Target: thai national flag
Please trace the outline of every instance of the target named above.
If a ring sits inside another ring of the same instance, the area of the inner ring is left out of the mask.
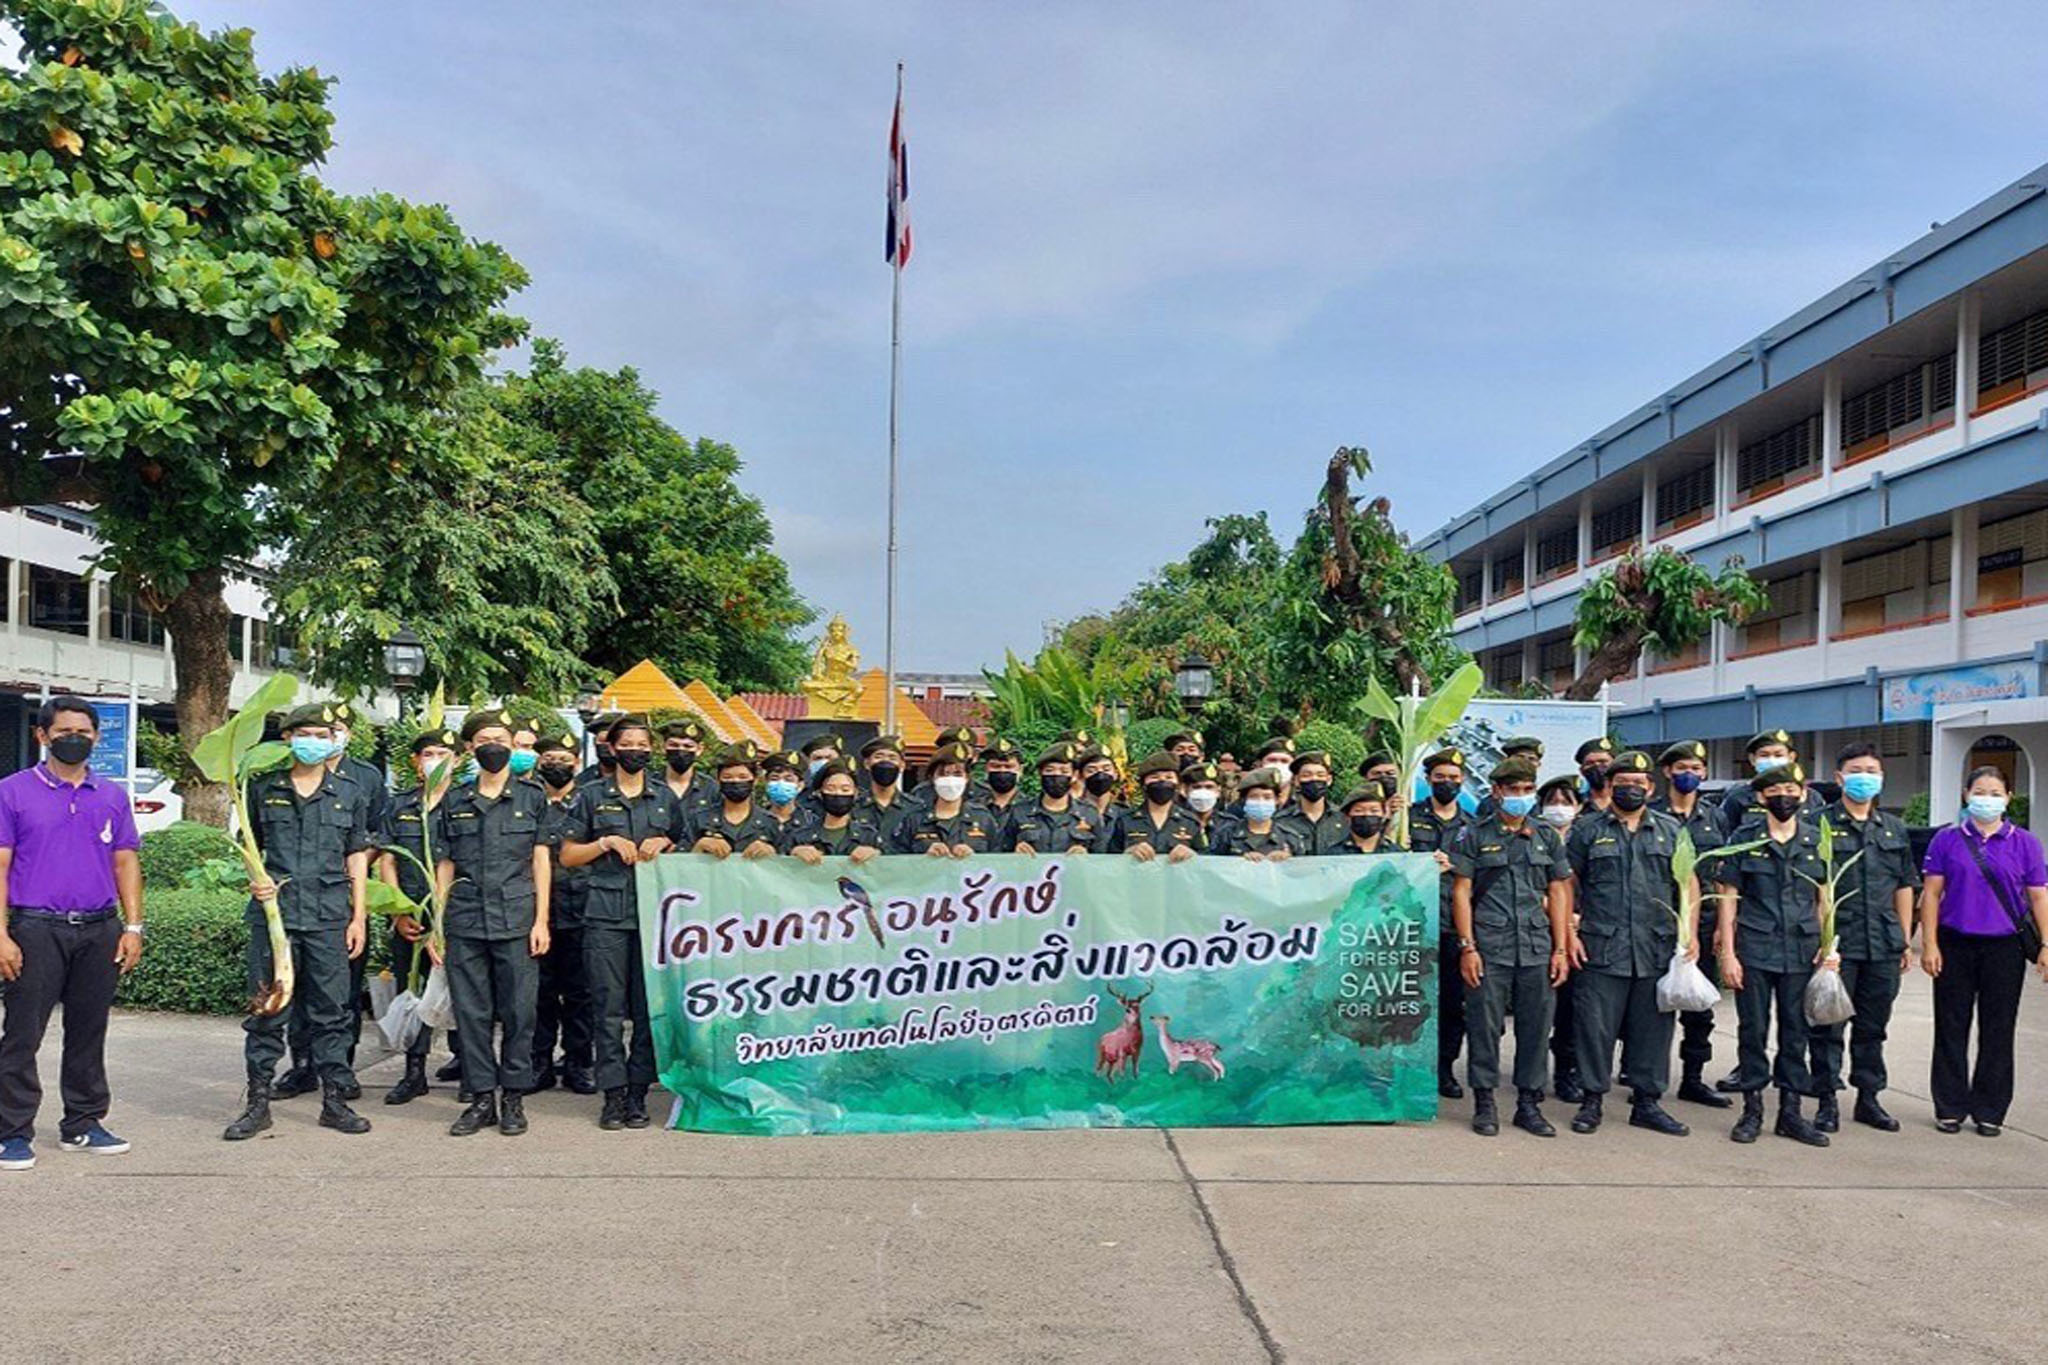
[[[899,65],[897,95],[889,138],[889,178],[885,259],[899,270],[908,263],[912,253],[912,233],[908,211],[907,145],[904,138],[902,99],[902,73]]]

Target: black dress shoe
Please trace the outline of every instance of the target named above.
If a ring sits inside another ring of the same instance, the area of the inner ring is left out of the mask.
[[[500,1120],[494,1094],[485,1094],[469,1104],[448,1129],[451,1136],[462,1137],[474,1135],[483,1128],[496,1126]]]
[[[1438,1091],[1440,1097],[1445,1099],[1452,1100],[1463,1098],[1465,1094],[1464,1089],[1454,1077],[1445,1077],[1440,1079]]]
[[[1575,1133],[1590,1134],[1596,1131],[1601,1125],[1603,1118],[1603,1096],[1599,1094],[1588,1094],[1581,1102],[1578,1111],[1570,1122],[1570,1127]]]
[[[1937,1118],[1935,1125],[1937,1131],[1949,1134],[1959,1133],[1963,1120],[1952,1118]]]
[[[1998,1123],[1979,1121],[1975,1121],[1976,1132],[1981,1136],[1992,1138],[2002,1136],[2002,1125]]]
[[[505,1136],[518,1136],[527,1132],[529,1125],[523,1109],[523,1097],[519,1092],[507,1092],[503,1093],[498,1122],[499,1131]]]
[[[1840,1125],[1838,1100],[1835,1092],[1827,1092],[1817,1098],[1813,1127],[1821,1132],[1830,1134],[1838,1132]]]
[[[1689,1127],[1671,1115],[1653,1099],[1637,1099],[1632,1103],[1629,1121],[1630,1126],[1643,1128],[1669,1136],[1682,1137],[1689,1135]]]
[[[597,1125],[604,1131],[622,1130],[626,1125],[627,1112],[624,1087],[615,1087],[604,1092],[604,1099]]]
[[[317,1075],[310,1067],[295,1067],[286,1071],[271,1084],[268,1097],[276,1101],[318,1092],[320,1085]]]
[[[1556,1136],[1556,1130],[1543,1114],[1539,1106],[1542,1091],[1524,1091],[1519,1094],[1515,1113],[1512,1120],[1514,1126],[1535,1136],[1549,1138]]]
[[[1895,1132],[1900,1130],[1900,1121],[1883,1109],[1874,1091],[1859,1092],[1852,1116],[1855,1121],[1882,1131]]]
[[[1683,1080],[1676,1093],[1676,1099],[1712,1108],[1723,1109],[1731,1107],[1734,1101],[1705,1083],[1700,1077],[1692,1076]]]
[[[1760,1135],[1764,1113],[1763,1099],[1760,1093],[1750,1092],[1743,1095],[1742,1113],[1731,1130],[1731,1139],[1737,1143],[1748,1144],[1756,1142]]]
[[[1739,1084],[1737,1072],[1731,1074],[1717,1081],[1714,1088],[1720,1093],[1735,1094],[1743,1093]]]
[[[1826,1147],[1830,1145],[1829,1137],[1803,1116],[1798,1096],[1781,1092],[1779,1109],[1774,1129],[1775,1134],[1814,1147]]]
[[[1473,1090],[1474,1111],[1470,1124],[1472,1131],[1479,1135],[1491,1137],[1498,1135],[1499,1129],[1494,1095],[1492,1090]]]
[[[589,1067],[565,1067],[562,1074],[564,1087],[573,1093],[581,1095],[592,1095],[598,1093],[598,1086],[593,1072]]]

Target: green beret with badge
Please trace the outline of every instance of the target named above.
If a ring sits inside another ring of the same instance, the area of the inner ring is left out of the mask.
[[[542,732],[535,746],[537,754],[556,752],[568,753],[574,755],[579,753],[580,747],[575,737],[569,733],[548,733]]]
[[[1528,756],[1540,760],[1545,752],[1541,739],[1530,736],[1513,736],[1502,740],[1500,746],[1503,756]]]
[[[1363,777],[1375,768],[1385,766],[1399,766],[1394,757],[1384,750],[1368,753],[1357,769],[1358,774]]]
[[[981,752],[981,759],[985,762],[996,760],[1021,759],[1021,753],[1015,743],[1008,739],[999,737],[991,739]]]
[[[959,764],[971,767],[974,761],[974,751],[967,743],[953,742],[939,745],[934,751],[930,765],[934,769],[943,764]]]
[[[1181,766],[1179,773],[1182,783],[1190,785],[1202,782],[1221,784],[1223,779],[1222,769],[1215,763],[1204,759],[1194,759]]]
[[[1783,729],[1774,729],[1756,734],[1745,745],[1745,754],[1753,754],[1763,748],[1776,745],[1790,749],[1793,747],[1791,735]]]
[[[714,766],[716,770],[730,767],[744,767],[756,771],[760,765],[760,750],[752,740],[744,740],[739,742],[723,746],[717,753]]]
[[[1569,797],[1574,807],[1580,803],[1580,794],[1578,789],[1579,777],[1574,773],[1551,778],[1540,785],[1537,792],[1539,804],[1552,804],[1551,799],[1554,794],[1561,793]]]
[[[300,705],[286,712],[280,724],[280,732],[286,732],[303,727],[332,727],[336,722],[334,705],[327,702],[313,702]]]
[[[865,742],[858,751],[858,756],[863,762],[878,752],[886,750],[901,755],[903,748],[903,740],[900,734],[880,734]]]
[[[1446,747],[1427,756],[1423,761],[1422,770],[1425,775],[1437,767],[1446,765],[1455,766],[1462,772],[1466,766],[1466,757],[1461,749],[1454,747]]]
[[[627,730],[636,729],[651,732],[650,723],[644,715],[633,713],[620,713],[604,726],[602,732],[607,743],[615,743],[618,736]]]
[[[1492,768],[1489,780],[1495,786],[1521,782],[1534,782],[1538,776],[1536,765],[1525,757],[1506,758]]]
[[[1366,781],[1346,794],[1337,808],[1347,813],[1353,805],[1363,802],[1375,802],[1384,804],[1388,798],[1384,785],[1376,781]]]
[[[500,726],[510,729],[510,718],[504,711],[495,709],[479,709],[470,712],[465,718],[461,730],[461,736],[464,742],[472,741],[483,729]]]
[[[711,737],[710,732],[703,722],[694,718],[679,718],[667,722],[662,726],[661,733],[663,739],[681,739],[693,741],[701,745]]]
[[[968,748],[971,752],[976,742],[975,734],[972,728],[967,726],[951,726],[939,731],[935,739],[936,747],[943,748],[956,745]]]
[[[1284,736],[1275,736],[1263,742],[1258,751],[1262,757],[1277,753],[1283,753],[1291,757],[1297,753],[1298,746],[1294,739]]]
[[[1161,746],[1169,751],[1183,745],[1192,744],[1198,748],[1202,748],[1204,743],[1200,734],[1192,731],[1182,731],[1167,735]]]
[[[1695,760],[1705,763],[1708,757],[1707,748],[1704,742],[1697,740],[1681,740],[1668,745],[1657,758],[1660,765],[1668,767],[1684,761]]]
[[[846,758],[842,757],[826,762],[817,773],[817,780],[820,784],[827,778],[834,775],[844,775],[857,781],[859,776],[854,763]]]
[[[1603,736],[1585,741],[1578,746],[1574,754],[1574,762],[1583,765],[1592,754],[1598,752],[1612,754],[1615,750],[1615,744],[1609,737]]]
[[[1326,751],[1312,750],[1300,753],[1294,757],[1290,766],[1292,772],[1299,773],[1302,768],[1311,764],[1318,764],[1327,769],[1332,766],[1330,756]]]
[[[446,727],[424,729],[415,736],[410,744],[410,752],[416,757],[430,747],[438,747],[453,750],[457,742],[457,736],[454,731]]]
[[[804,756],[797,750],[786,750],[769,753],[762,761],[761,770],[764,775],[779,771],[786,771],[793,775],[801,774],[807,766]]]
[[[1068,742],[1056,741],[1039,754],[1034,765],[1039,770],[1056,763],[1075,764],[1077,751],[1074,745]]]
[[[1781,784],[1796,784],[1804,787],[1806,776],[1800,764],[1794,762],[1760,772],[1753,776],[1749,783],[1751,790],[1757,793]]]
[[[840,736],[833,734],[823,734],[812,737],[801,746],[801,754],[807,759],[826,749],[830,749],[837,753],[843,752],[844,746]]]
[[[1135,769],[1135,775],[1141,782],[1149,776],[1161,774],[1179,777],[1180,767],[1179,760],[1166,751],[1158,751],[1147,756]]]
[[[1610,775],[1630,772],[1648,774],[1652,772],[1655,765],[1650,756],[1645,752],[1638,750],[1628,750],[1616,756],[1609,769]]]

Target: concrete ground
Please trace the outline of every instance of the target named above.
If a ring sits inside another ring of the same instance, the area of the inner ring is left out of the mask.
[[[1931,991],[1915,976],[1901,1000],[1892,1053],[1899,1135],[1852,1127],[1822,1152],[1767,1135],[1753,1148],[1729,1143],[1727,1114],[1673,1104],[1695,1134],[1663,1139],[1613,1121],[1594,1136],[1476,1138],[1459,1102],[1433,1127],[992,1133],[964,1136],[754,1139],[597,1131],[594,1102],[557,1091],[533,1098],[529,1136],[446,1137],[458,1105],[448,1088],[400,1110],[376,1102],[397,1068],[385,1059],[364,1071],[373,1134],[349,1139],[316,1127],[314,1098],[279,1103],[276,1130],[244,1146],[223,1144],[218,1130],[238,1108],[239,1034],[232,1021],[128,1014],[113,1026],[114,1128],[137,1144],[130,1156],[100,1159],[62,1154],[46,1139],[38,1170],[0,1177],[0,1361],[324,1360],[1053,1361],[1817,1360],[2038,1361],[2048,1354],[2041,1318],[2048,1249],[2048,997],[2033,983],[2022,1011],[2020,1097],[2002,1139],[1937,1134],[1926,1097]]]

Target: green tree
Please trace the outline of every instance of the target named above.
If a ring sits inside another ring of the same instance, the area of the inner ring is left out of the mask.
[[[772,529],[762,504],[738,488],[739,459],[731,445],[683,436],[655,413],[656,396],[630,367],[614,372],[569,367],[558,343],[537,340],[531,371],[496,388],[506,419],[545,438],[550,462],[593,509],[600,543],[619,590],[617,609],[594,627],[585,656],[595,665],[618,672],[649,656],[678,681],[696,677],[725,690],[785,690],[807,671],[808,651],[795,632],[815,618],[790,585],[786,564],[774,553]]]
[[[421,637],[430,662],[422,686],[441,686],[450,697],[502,696],[524,690],[559,696],[575,689],[586,669],[581,657],[597,625],[615,619],[619,601],[591,509],[562,483],[544,433],[523,430],[504,415],[491,381],[465,387],[428,430],[435,458],[400,469],[365,464],[346,485],[327,493],[309,532],[292,541],[271,591],[278,622],[309,654],[313,677],[346,692],[373,691],[384,682],[383,643],[403,622]]]
[[[202,736],[225,720],[232,674],[223,583],[227,565],[290,536],[293,516],[368,462],[404,468],[421,460],[427,407],[478,372],[481,354],[516,339],[521,325],[496,308],[526,277],[501,249],[467,238],[447,211],[381,196],[334,194],[313,173],[330,148],[329,82],[310,68],[261,74],[247,29],[207,34],[140,0],[10,0],[5,14],[22,38],[22,69],[0,71],[0,502],[64,499],[95,505],[105,548],[98,567],[164,617],[173,644],[180,732]],[[215,824],[225,820],[224,793],[207,782],[187,791],[188,812]]]
[[[1732,557],[1714,574],[1685,554],[1667,546],[1644,555],[1640,548],[1627,551],[1581,592],[1575,615],[1575,644],[1590,652],[1586,667],[1562,694],[1569,700],[1594,700],[1609,680],[1631,673],[1645,648],[1670,657],[1706,639],[1716,621],[1737,625],[1768,602],[1764,589],[1746,572],[1739,557]]]

